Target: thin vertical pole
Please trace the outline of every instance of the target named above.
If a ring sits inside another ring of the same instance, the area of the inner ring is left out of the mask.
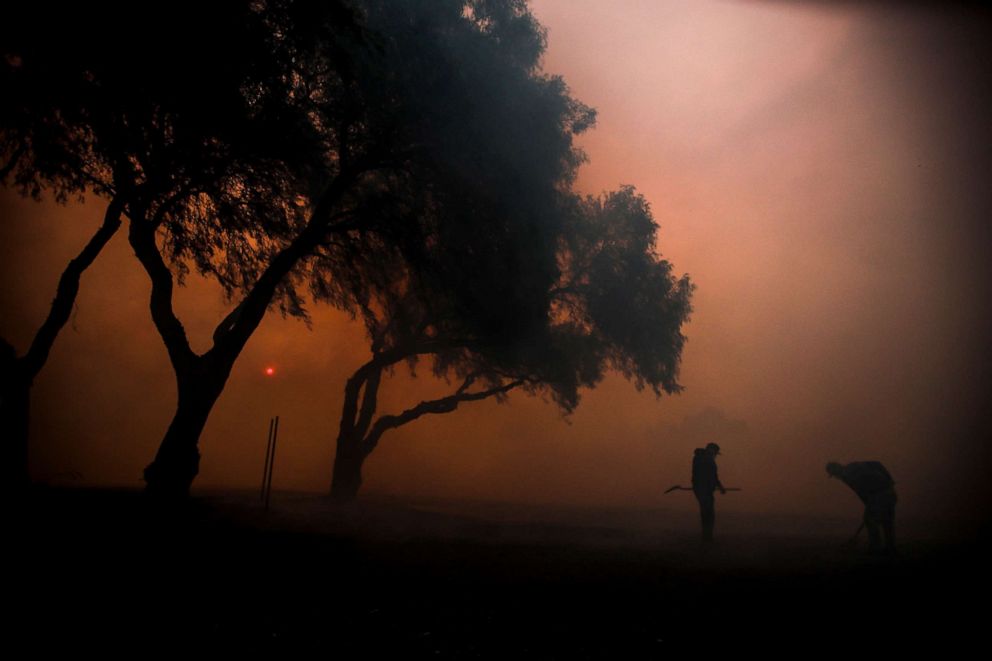
[[[273,470],[279,424],[279,415],[275,416],[275,421],[272,439],[272,444],[271,457],[269,463],[268,479],[266,491],[265,506],[268,512],[271,493],[271,489]]]
[[[264,501],[266,496],[266,488],[269,471],[270,457],[272,446],[273,430],[275,419],[271,417],[268,432],[267,443],[261,488],[260,498]]]

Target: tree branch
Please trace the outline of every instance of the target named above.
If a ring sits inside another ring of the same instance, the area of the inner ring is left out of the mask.
[[[365,381],[361,407],[355,429],[355,438],[363,438],[368,429],[376,409],[378,389],[381,381],[382,368],[376,365],[369,373]]]
[[[70,315],[78,293],[81,275],[93,262],[121,225],[123,201],[115,197],[110,201],[104,216],[103,223],[79,254],[70,261],[60,278],[48,315],[36,334],[28,351],[22,360],[25,373],[31,380],[40,372],[60,331],[64,326]]]
[[[346,382],[344,399],[339,429],[339,442],[351,442],[355,436],[354,432],[357,423],[359,396],[363,385],[373,371],[382,372],[377,362],[377,357],[374,358],[361,366]]]
[[[171,360],[174,365],[187,363],[195,357],[182,324],[176,315],[173,306],[173,294],[174,284],[171,272],[164,262],[156,244],[154,226],[147,223],[142,210],[133,210],[128,237],[130,244],[149,277],[152,284],[150,307],[152,319],[167,349]]]
[[[375,448],[383,434],[387,431],[401,426],[427,414],[439,414],[451,412],[457,409],[460,403],[470,401],[477,401],[505,393],[512,389],[524,384],[524,380],[520,379],[481,391],[467,393],[467,389],[475,377],[471,374],[454,394],[439,399],[423,401],[397,415],[383,415],[376,421],[368,435],[362,443],[362,451],[364,456],[368,456]]]
[[[200,191],[195,187],[190,185],[188,186],[182,186],[174,193],[167,198],[159,205],[154,214],[151,222],[151,226],[157,229],[163,223],[166,214],[170,212],[180,201]]]
[[[375,411],[378,388],[383,370],[413,355],[435,351],[436,347],[416,346],[400,346],[376,352],[370,360],[357,369],[347,381],[339,429],[339,439],[363,438],[367,430]],[[364,385],[365,391],[361,403],[361,411],[359,411],[359,398]],[[374,384],[367,383],[374,380]],[[356,430],[361,430],[356,435]]]
[[[214,347],[207,353],[222,352],[230,359],[237,356],[261,321],[272,299],[279,284],[298,262],[312,253],[325,239],[328,232],[346,232],[360,227],[360,221],[355,220],[331,223],[333,216],[331,211],[344,195],[358,172],[342,172],[331,183],[323,193],[307,224],[290,244],[277,253],[238,306],[238,315],[228,315],[214,331]]]

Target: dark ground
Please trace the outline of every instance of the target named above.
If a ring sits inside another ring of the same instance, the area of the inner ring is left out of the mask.
[[[379,652],[403,658],[664,658],[692,647],[850,655],[868,648],[948,654],[982,640],[988,616],[987,533],[947,540],[906,539],[897,558],[880,558],[840,544],[852,531],[827,522],[811,533],[765,518],[723,517],[724,535],[711,547],[703,547],[685,530],[652,529],[641,519],[578,511],[523,515],[523,510],[478,504],[456,513],[442,505],[416,507],[380,500],[337,509],[316,496],[277,494],[272,513],[265,515],[253,494],[215,494],[196,497],[180,515],[150,512],[140,493],[125,491],[40,489],[16,504],[12,531],[5,543],[10,579],[6,582],[3,642],[8,652],[25,644],[34,656],[50,653],[117,653],[134,658],[172,651],[301,653],[317,648],[325,658],[358,658]]]

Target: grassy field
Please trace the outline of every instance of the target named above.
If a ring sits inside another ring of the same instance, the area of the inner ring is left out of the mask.
[[[989,589],[986,535],[935,538],[909,531],[896,558],[878,557],[844,546],[853,522],[749,515],[720,516],[716,543],[703,547],[684,513],[514,506],[485,503],[416,503],[371,499],[342,509],[313,494],[277,494],[271,513],[265,514],[253,493],[209,493],[198,496],[180,513],[151,512],[139,493],[125,490],[39,490],[15,506],[13,532],[8,538],[6,645],[24,644],[35,653],[119,653],[133,657],[172,652],[311,654],[348,659],[382,653],[401,658],[663,658],[690,647],[849,653],[869,647],[880,651],[937,649],[945,653],[982,639],[988,609],[979,605]]]

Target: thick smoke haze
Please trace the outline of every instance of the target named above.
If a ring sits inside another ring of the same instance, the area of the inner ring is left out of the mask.
[[[581,140],[588,157],[578,187],[592,194],[630,183],[646,196],[661,227],[659,250],[697,285],[681,377],[684,394],[659,399],[611,376],[565,420],[553,404],[514,393],[506,403],[471,403],[448,415],[426,417],[387,435],[364,467],[366,493],[618,506],[695,508],[690,496],[660,493],[674,483],[687,483],[692,449],[714,440],[724,448],[719,464],[724,484],[745,489],[721,499],[718,508],[743,511],[845,513],[856,507],[851,493],[825,477],[825,462],[878,459],[892,471],[906,516],[984,518],[990,457],[986,392],[990,374],[987,341],[992,334],[988,259],[992,150],[988,13],[875,4],[541,0],[532,9],[549,31],[545,70],[564,77],[577,98],[598,109],[598,125]],[[140,486],[141,469],[151,460],[175,408],[174,376],[148,313],[149,283],[120,232],[82,279],[77,309],[33,388],[31,468],[41,482]],[[327,490],[345,378],[368,357],[361,325],[334,311],[312,306],[312,327],[270,313],[243,353],[201,439],[202,472],[194,487],[253,486],[260,480],[269,416],[282,416],[274,488]],[[65,206],[22,199],[3,189],[0,228],[0,333],[23,353],[47,310],[61,270],[99,224],[105,207],[96,198]],[[178,310],[197,350],[229,307],[217,287],[191,275],[178,295]],[[381,411],[394,412],[449,389],[422,370],[414,380],[404,366],[383,386]]]

